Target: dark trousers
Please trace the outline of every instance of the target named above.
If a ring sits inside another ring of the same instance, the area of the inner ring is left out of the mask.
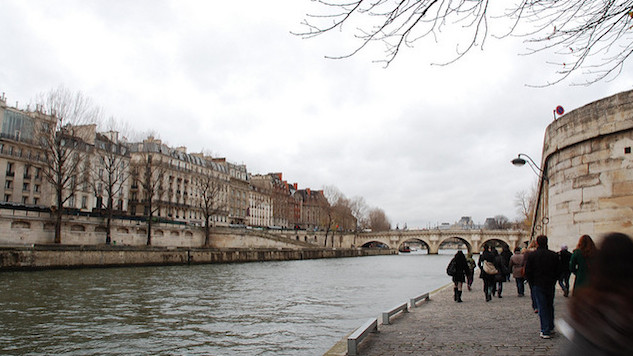
[[[554,329],[554,306],[555,284],[550,287],[545,287],[536,285],[532,286],[532,292],[537,305],[540,322],[541,332],[545,335],[550,335],[552,330]]]
[[[515,278],[517,289],[518,294],[519,296],[523,296],[525,292],[525,286],[524,281],[526,280],[522,277],[518,277],[520,278]]]
[[[566,296],[569,292],[569,284],[570,274],[571,274],[568,270],[567,272],[563,272],[559,278],[558,283]]]

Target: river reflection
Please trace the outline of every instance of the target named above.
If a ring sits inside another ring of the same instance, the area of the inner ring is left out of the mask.
[[[453,252],[437,255],[410,254],[354,258],[210,265],[12,272],[0,272],[0,353],[20,355],[28,354],[177,355],[321,355],[343,337],[371,317],[378,317],[380,312],[450,282],[444,271]]]

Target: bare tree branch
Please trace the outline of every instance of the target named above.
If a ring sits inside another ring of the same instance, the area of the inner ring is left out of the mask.
[[[513,36],[524,38],[528,54],[546,52],[552,54],[552,60],[545,62],[554,66],[555,79],[541,86],[553,85],[567,79],[574,73],[581,72],[584,82],[573,84],[588,85],[603,80],[609,80],[617,76],[633,51],[633,0],[608,0],[604,1],[586,0],[522,0],[517,3],[495,5],[504,7],[499,14],[492,13],[490,0],[331,0],[317,0],[324,13],[307,15],[302,23],[308,30],[293,34],[306,38],[312,38],[337,29],[344,33],[344,26],[349,25],[356,28],[353,35],[360,43],[347,54],[327,57],[336,59],[349,58],[376,42],[385,44],[384,58],[376,61],[389,66],[399,53],[403,46],[412,47],[416,41],[429,36],[437,40],[442,30],[459,31],[454,58],[438,65],[447,65],[459,60],[476,47],[482,48],[489,35],[498,38]],[[500,25],[499,35],[490,34],[489,27],[492,23]]]

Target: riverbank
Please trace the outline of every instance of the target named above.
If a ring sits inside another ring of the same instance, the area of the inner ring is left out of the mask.
[[[367,356],[374,355],[437,355],[559,355],[566,341],[565,337],[559,333],[555,333],[551,339],[545,340],[539,337],[540,324],[538,315],[533,312],[528,287],[525,297],[518,297],[514,281],[504,284],[503,298],[494,297],[492,301],[486,303],[482,289],[482,279],[475,278],[472,291],[465,290],[462,295],[463,303],[454,303],[453,298],[453,284],[431,293],[430,300],[406,313],[397,315],[390,325],[378,325],[378,333],[373,333],[360,343],[358,354]],[[561,289],[557,285],[555,300],[555,316],[558,320],[567,316],[567,298],[563,297]],[[329,356],[342,356],[347,354],[347,336],[325,354]]]
[[[351,249],[312,248],[308,249],[260,248],[234,248],[228,249],[206,248],[184,248],[93,245],[35,245],[20,247],[0,247],[0,271],[19,270],[30,270],[76,268],[169,265],[178,265],[275,261],[354,257],[397,254],[396,250],[355,248]]]

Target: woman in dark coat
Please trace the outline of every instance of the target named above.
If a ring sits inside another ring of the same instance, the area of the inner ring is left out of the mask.
[[[494,256],[494,265],[498,272],[495,276],[495,283],[496,288],[494,288],[499,298],[502,298],[503,284],[507,279],[507,274],[508,270],[504,255],[498,253],[495,249],[493,252]]]
[[[455,286],[454,289],[454,301],[461,303],[462,301],[461,297],[462,293],[462,288],[463,284],[466,280],[466,275],[468,274],[469,268],[467,263],[466,258],[461,250],[456,253],[454,257],[449,264],[454,264],[454,270],[452,276],[452,280]]]
[[[481,271],[480,276],[483,280],[484,284],[484,289],[485,297],[487,302],[492,299],[492,294],[493,288],[495,284],[495,274],[489,274],[484,271],[484,263],[487,262],[494,264],[494,255],[488,245],[484,245],[484,251],[480,255],[478,265]]]

